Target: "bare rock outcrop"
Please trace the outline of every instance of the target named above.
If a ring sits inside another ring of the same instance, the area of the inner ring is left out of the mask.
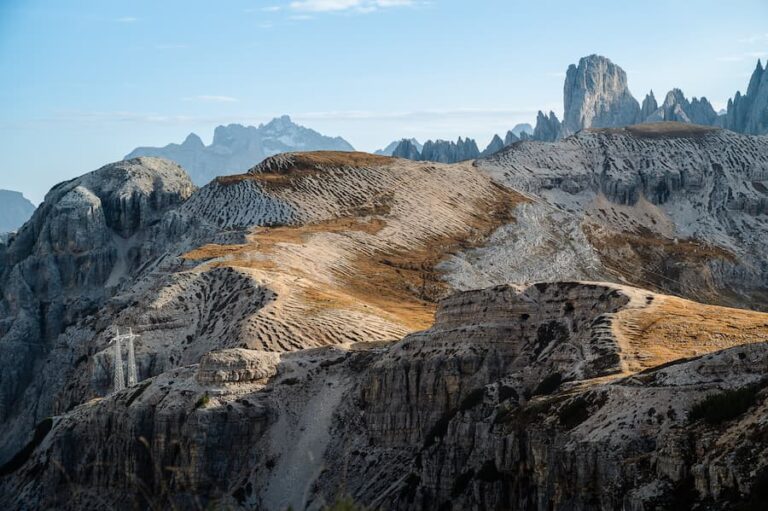
[[[476,164],[504,184],[542,198],[541,207],[554,206],[556,214],[571,218],[571,224],[584,233],[606,267],[617,278],[643,285],[708,301],[755,308],[765,308],[763,297],[768,285],[768,266],[761,254],[767,251],[764,218],[768,211],[768,198],[765,183],[768,178],[768,147],[764,138],[740,135],[726,130],[680,123],[638,124],[625,129],[585,130],[556,144],[524,141]],[[596,278],[588,273],[581,278]],[[555,237],[563,234],[551,231]]]
[[[280,357],[278,353],[264,352],[237,348],[233,349],[209,352],[201,358],[197,376],[198,382],[211,384],[234,382],[256,382],[268,379],[277,374],[277,368]]]
[[[22,424],[40,419],[51,412],[53,396],[48,393],[40,397],[41,388],[31,384],[59,335],[97,310],[115,293],[127,275],[137,275],[143,265],[165,250],[163,230],[173,228],[172,223],[164,224],[164,214],[188,198],[195,188],[183,170],[175,164],[154,158],[139,158],[105,166],[93,172],[54,187],[32,217],[0,252],[0,352],[0,421],[18,415]],[[11,428],[0,443],[0,457],[5,457],[18,440]],[[63,376],[55,372],[41,374],[42,378],[56,378]],[[37,405],[33,406],[23,398],[26,391]]]
[[[538,113],[533,135],[534,140],[546,142],[553,142],[561,138],[562,126],[556,115],[550,111],[549,116],[540,111]]]
[[[636,122],[640,111],[639,105],[628,89],[626,72],[603,56],[593,55],[581,58],[578,64],[569,66],[564,85],[564,113],[561,136],[566,137],[588,127],[598,128],[627,126]]]
[[[768,401],[764,371],[768,358],[766,314],[709,307],[633,288],[601,283],[569,282],[516,288],[504,286],[458,294],[442,301],[433,327],[392,344],[354,345],[308,350],[270,358],[244,350],[221,352],[197,366],[176,369],[101,400],[94,400],[39,424],[29,445],[0,469],[0,497],[12,506],[41,509],[221,506],[236,509],[320,509],[343,494],[375,509],[520,509],[564,511],[570,509],[654,509],[682,504],[725,510],[759,501],[768,464],[763,417]],[[691,412],[703,399],[728,392],[746,392],[750,397],[735,413],[718,423],[697,419]],[[686,344],[679,334],[689,328],[713,341],[709,346]],[[259,378],[239,378],[245,366],[256,367]]]

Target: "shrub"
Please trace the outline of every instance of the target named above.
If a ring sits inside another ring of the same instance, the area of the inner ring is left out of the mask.
[[[207,392],[201,396],[198,400],[195,405],[195,409],[197,409],[206,406],[210,401],[210,397]]]
[[[735,418],[747,411],[756,401],[758,391],[760,387],[756,385],[740,388],[742,389],[729,390],[709,396],[694,405],[691,409],[688,415],[689,421],[693,422],[702,419],[708,424],[715,425]]]

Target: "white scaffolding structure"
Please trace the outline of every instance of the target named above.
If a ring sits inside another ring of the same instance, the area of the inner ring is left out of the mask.
[[[117,392],[127,387],[123,370],[122,353],[122,341],[127,341],[128,354],[127,367],[128,376],[127,381],[127,386],[132,386],[138,384],[137,371],[135,359],[134,339],[139,337],[130,330],[128,334],[121,334],[117,328],[117,332],[111,342],[115,343],[114,360],[113,392]]]
[[[123,371],[121,348],[121,338],[118,328],[117,334],[112,340],[115,346],[114,357],[113,393],[125,389],[125,381]]]

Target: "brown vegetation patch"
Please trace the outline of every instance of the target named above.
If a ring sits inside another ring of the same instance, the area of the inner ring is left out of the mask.
[[[230,261],[237,257],[252,254],[268,255],[274,253],[276,245],[283,243],[300,245],[310,236],[317,233],[340,233],[354,231],[376,234],[387,224],[382,218],[371,218],[364,221],[356,218],[345,217],[301,226],[259,227],[253,230],[248,236],[249,243],[233,245],[206,244],[180,256],[186,260],[207,260],[224,257],[228,257]]]
[[[421,329],[432,324],[437,301],[449,291],[448,285],[443,281],[436,266],[450,254],[476,247],[499,227],[514,220],[512,212],[516,206],[528,200],[518,193],[496,185],[494,195],[476,206],[477,214],[471,219],[467,230],[442,236],[435,236],[423,241],[413,249],[378,253],[371,255],[359,255],[353,263],[353,271],[339,275],[345,283],[345,291],[360,300],[374,305],[393,314],[405,324]]]
[[[689,239],[676,240],[663,237],[645,228],[640,228],[633,232],[620,232],[608,230],[593,224],[584,224],[582,228],[590,243],[596,250],[605,268],[624,280],[640,287],[668,293],[697,292],[703,300],[722,304],[723,297],[713,288],[709,279],[708,262],[713,260],[736,261],[735,255],[720,247]]]
[[[350,167],[361,168],[375,166],[384,166],[392,163],[392,158],[390,157],[361,152],[327,151],[314,151],[312,152],[294,153],[290,154],[294,169],[325,168],[335,168]],[[287,170],[289,173],[292,169]]]
[[[671,296],[656,296],[652,305],[646,308],[624,310],[617,313],[616,334],[624,342],[625,358],[628,364],[628,370],[633,372],[657,366],[678,359],[706,354],[739,345],[765,341],[768,337],[768,314],[740,309],[706,305]]]
[[[284,154],[269,158],[244,174],[217,177],[216,182],[221,185],[228,186],[240,183],[247,180],[259,182],[268,189],[275,189],[290,185],[295,180],[306,177],[319,174],[328,169],[351,167],[357,168],[378,167],[390,164],[393,160],[389,157],[360,152],[322,151]]]
[[[589,131],[611,134],[630,134],[642,138],[672,138],[695,137],[704,136],[720,129],[719,128],[694,124],[671,121],[666,121],[662,122],[648,123],[634,125],[623,128],[588,128]]]

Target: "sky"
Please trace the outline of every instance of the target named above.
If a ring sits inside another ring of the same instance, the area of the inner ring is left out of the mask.
[[[20,191],[37,204],[53,185],[122,158],[137,146],[160,146],[181,141],[192,131],[209,144],[216,125],[236,122],[256,125],[283,114],[326,135],[342,136],[358,150],[372,151],[403,137],[455,139],[460,136],[475,138],[482,150],[494,133],[503,133],[519,122],[533,122],[539,109],[562,114],[562,89],[566,66],[594,52],[608,57],[628,71],[630,89],[639,100],[652,88],[658,99],[675,86],[690,96],[706,96],[719,110],[737,90],[744,90],[758,59],[768,57],[768,0],[621,0],[264,0],[75,0],[0,0],[0,188]]]

